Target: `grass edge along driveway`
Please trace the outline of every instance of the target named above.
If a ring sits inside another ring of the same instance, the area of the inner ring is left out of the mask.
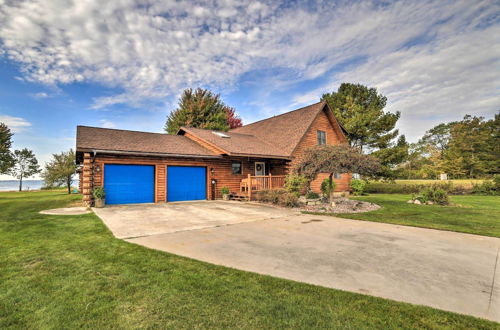
[[[76,327],[97,328],[269,328],[432,328],[467,329],[473,328],[492,329],[499,327],[497,323],[425,307],[300,283],[217,266],[138,246],[114,238],[99,219],[93,214],[74,216],[54,216],[37,214],[39,210],[61,207],[78,200],[79,196],[69,196],[60,191],[59,192],[0,193],[0,328],[72,328]]]
[[[431,205],[417,205],[405,203],[411,198],[411,195],[403,194],[371,194],[368,196],[350,197],[353,199],[374,203],[382,206],[379,210],[363,213],[346,213],[330,214],[310,212],[303,212],[310,214],[331,215],[342,218],[385,223],[467,233],[495,237],[500,237],[500,196],[477,196],[471,195],[455,196],[451,196],[451,201],[454,205],[447,206]]]

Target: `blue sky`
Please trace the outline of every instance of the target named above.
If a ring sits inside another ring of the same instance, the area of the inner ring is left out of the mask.
[[[219,93],[227,104],[234,107],[246,123],[284,112],[318,101],[323,93],[336,90],[341,82],[357,82],[378,88],[388,99],[387,111],[400,111],[402,115],[397,127],[412,141],[416,141],[427,129],[440,122],[461,119],[466,113],[491,118],[500,108],[500,4],[496,1],[318,1],[296,2],[256,1],[159,1],[35,0],[10,2],[0,0],[0,119],[15,131],[14,148],[32,148],[42,164],[50,159],[51,154],[74,147],[76,125],[84,125],[161,132],[167,115],[176,105],[179,94],[187,87],[205,87]]]

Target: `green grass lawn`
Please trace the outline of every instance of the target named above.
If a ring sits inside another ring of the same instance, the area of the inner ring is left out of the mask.
[[[95,215],[65,216],[39,215],[39,210],[65,206],[78,200],[80,196],[70,196],[60,192],[43,191],[26,193],[0,193],[0,328],[150,328],[348,328],[352,329],[371,328],[438,328],[461,329],[481,328],[486,329],[498,328],[498,324],[471,317],[398,302],[279,279],[208,264],[134,245],[114,238]]]
[[[355,197],[355,199],[375,203],[381,206],[379,210],[365,213],[349,214],[337,214],[335,215],[344,218],[413,226],[468,233],[489,236],[500,237],[500,197],[496,196],[474,196],[470,195],[458,196],[451,196],[451,201],[456,205],[450,206],[426,205],[415,205],[406,203],[411,197],[411,195],[398,194],[373,194],[369,196]]]

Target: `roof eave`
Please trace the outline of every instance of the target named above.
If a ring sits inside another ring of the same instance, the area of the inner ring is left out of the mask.
[[[164,157],[187,158],[199,158],[218,159],[222,158],[222,155],[212,155],[190,154],[166,153],[150,152],[132,151],[110,150],[101,149],[83,148],[77,148],[76,152],[92,152],[95,154],[121,155],[141,156],[160,157]]]
[[[294,158],[290,156],[278,155],[260,154],[256,154],[236,153],[229,153],[228,156],[241,157],[246,157],[263,158],[282,159],[288,160],[292,160]]]

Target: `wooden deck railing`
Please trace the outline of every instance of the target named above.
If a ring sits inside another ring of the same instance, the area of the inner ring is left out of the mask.
[[[270,189],[270,190],[275,189],[280,189],[284,187],[285,179],[285,175],[270,175],[264,176],[254,176],[248,175],[247,179],[242,179],[240,186],[240,191],[248,194],[250,200],[252,193],[263,190]]]

